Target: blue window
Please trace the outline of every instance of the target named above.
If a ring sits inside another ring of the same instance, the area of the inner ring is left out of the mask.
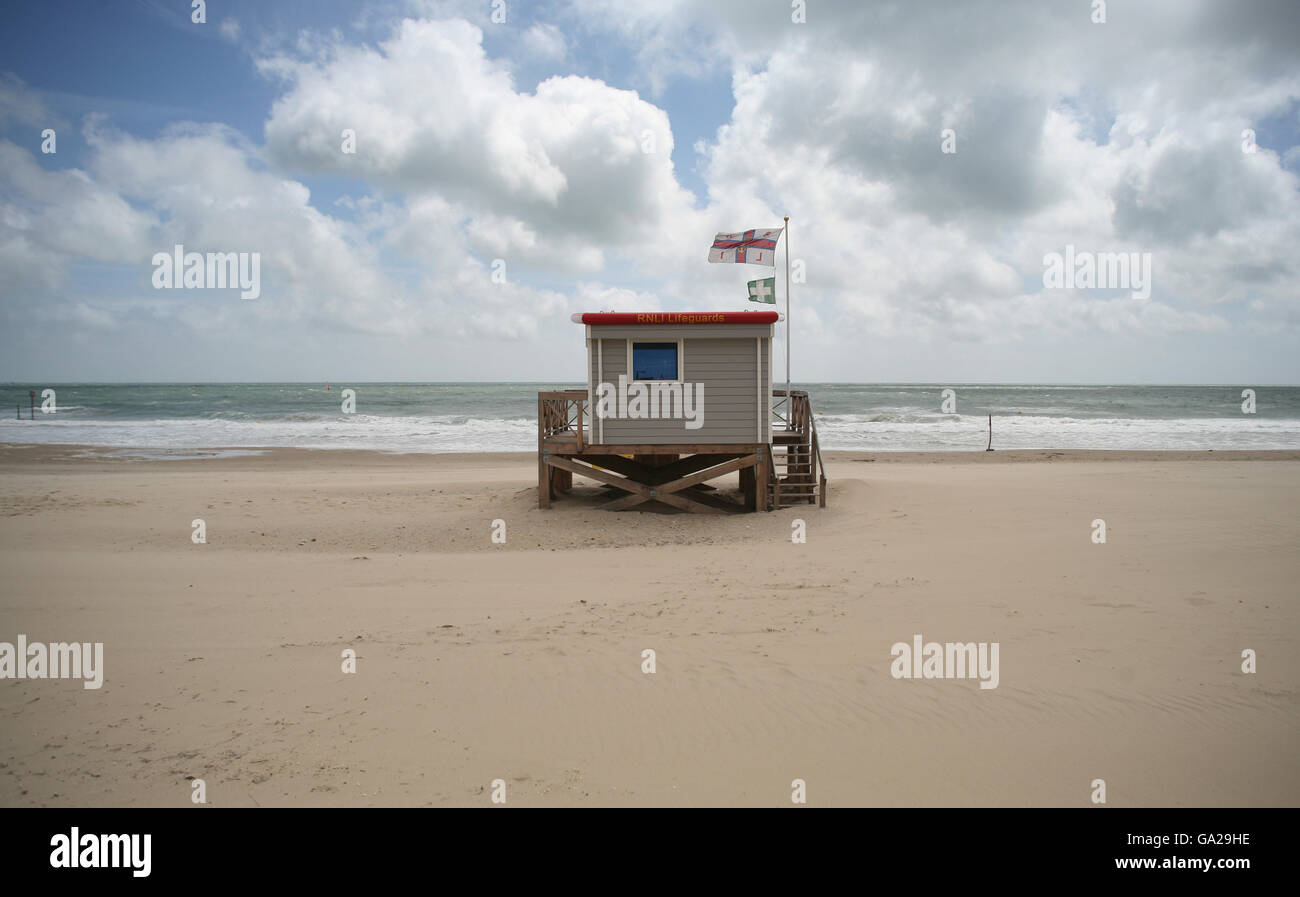
[[[634,342],[632,349],[632,362],[633,380],[643,380],[650,381],[663,380],[674,381],[678,379],[678,342]]]

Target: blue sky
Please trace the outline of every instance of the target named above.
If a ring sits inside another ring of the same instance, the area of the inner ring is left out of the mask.
[[[196,24],[188,1],[137,0],[113,3],[11,4],[0,10],[0,281],[0,380],[571,379],[582,369],[582,334],[567,318],[580,309],[745,309],[744,283],[768,271],[704,263],[712,233],[791,222],[791,250],[808,274],[794,289],[794,370],[809,381],[1299,382],[1300,302],[1294,248],[1300,235],[1300,69],[1293,3],[1112,5],[1107,23],[1038,3],[909,4],[811,3],[803,23],[782,3],[466,2],[212,2]],[[248,302],[229,290],[156,291],[151,258],[181,241],[190,251],[259,253],[262,295]],[[1081,252],[1150,254],[1153,270],[1149,297],[1118,285],[1062,290],[1044,286],[1045,256],[1072,246]],[[340,151],[342,128],[356,131],[357,153]],[[44,128],[57,130],[57,153],[41,152]],[[956,133],[956,153],[940,150],[946,128]],[[1258,149],[1242,151],[1247,128]]]
[[[0,11],[4,68],[42,91],[51,110],[73,123],[89,115],[103,115],[134,135],[153,136],[176,120],[220,121],[259,141],[266,114],[278,91],[254,70],[248,49],[222,37],[218,25],[227,18],[237,21],[241,31],[258,32],[262,46],[289,46],[300,31],[342,29],[359,42],[382,40],[388,31],[385,19],[361,20],[356,2],[283,0],[272,3],[227,0],[210,6],[209,28],[194,27],[188,3],[153,0],[110,3],[68,0],[56,18],[44,4],[13,4]],[[663,106],[679,110],[672,120],[677,143],[672,156],[682,182],[700,197],[705,191],[693,150],[696,141],[710,138],[729,117],[732,103],[729,71],[721,65],[706,77],[671,82],[657,99]],[[638,76],[627,55],[604,42],[592,41],[577,47],[564,73],[576,72],[617,84],[634,84]],[[364,185],[337,178],[307,179],[318,206]],[[520,89],[529,90],[557,71],[551,64],[522,65],[516,72]],[[84,146],[64,144],[59,154],[38,159],[50,169],[82,165]],[[518,4],[523,27],[540,20],[550,4]],[[488,30],[483,43],[490,53],[509,53],[509,39]],[[24,137],[33,148],[39,147],[39,134]],[[24,136],[5,129],[11,139]]]

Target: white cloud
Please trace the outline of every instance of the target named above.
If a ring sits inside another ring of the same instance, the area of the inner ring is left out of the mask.
[[[1086,7],[1004,2],[896,8],[832,2],[810,5],[808,25],[799,27],[745,3],[683,1],[669,4],[579,3],[592,27],[642,48],[641,71],[671,71],[674,59],[693,54],[731,67],[736,104],[726,125],[702,145],[712,220],[758,222],[767,208],[792,214],[794,256],[806,259],[810,282],[799,293],[826,318],[860,324],[835,329],[851,342],[862,329],[914,339],[1013,342],[1038,329],[1098,337],[1124,329],[1151,333],[1222,332],[1234,325],[1205,305],[1296,304],[1297,270],[1287,246],[1300,241],[1297,181],[1273,153],[1241,154],[1239,133],[1256,119],[1283,111],[1300,96],[1300,68],[1280,35],[1300,24],[1295,8],[1262,4],[1236,17],[1206,5],[1167,3],[1117,10],[1107,26],[1091,26]],[[1156,260],[1155,292],[1145,305],[1088,290],[1027,300],[1041,285],[1042,256],[1069,243],[1095,251],[1146,251]],[[956,130],[957,154],[941,153],[941,130]]]
[[[66,266],[75,259],[118,264],[143,259],[149,247],[148,231],[157,222],[154,214],[134,208],[126,199],[81,170],[47,171],[38,166],[30,152],[7,141],[0,141],[0,257],[0,293],[19,292],[39,283],[51,288],[63,283]]]
[[[50,127],[58,128],[62,126],[62,119],[52,114],[36,92],[30,89],[22,80],[11,74],[7,73],[0,75],[0,125],[15,123],[35,129],[42,129]]]
[[[657,311],[661,309],[661,304],[658,294],[593,282],[580,282],[577,286],[571,305],[572,312],[610,312]]]
[[[525,31],[522,39],[525,50],[534,59],[553,62],[564,59],[567,54],[567,44],[563,34],[558,27],[550,23],[539,23],[531,26]]]
[[[281,165],[311,172],[345,175],[411,194],[434,193],[454,201],[479,218],[478,232],[501,225],[503,245],[525,246],[528,232],[549,240],[568,238],[582,245],[569,251],[590,259],[603,249],[657,246],[670,223],[691,215],[691,197],[674,178],[671,159],[673,139],[667,114],[634,94],[585,77],[559,76],[544,80],[532,94],[517,91],[508,66],[485,55],[480,29],[464,21],[405,21],[376,49],[336,45],[323,62],[279,57],[261,62],[262,70],[285,79],[288,89],[275,103],[265,129],[269,152]],[[356,130],[356,155],[340,153],[340,133],[345,127]],[[655,152],[642,152],[651,141]]]

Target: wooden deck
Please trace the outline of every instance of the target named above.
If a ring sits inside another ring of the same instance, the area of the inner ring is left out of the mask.
[[[656,502],[693,513],[719,513],[768,510],[799,504],[816,504],[825,508],[827,481],[810,404],[805,391],[792,390],[788,399],[784,389],[774,389],[773,396],[786,413],[778,413],[773,420],[771,444],[592,444],[592,419],[586,390],[538,392],[538,507],[549,508],[552,501],[571,490],[574,474],[586,477],[624,494],[602,505],[608,510],[624,510]],[[707,481],[738,471],[743,501],[739,502],[721,496]]]

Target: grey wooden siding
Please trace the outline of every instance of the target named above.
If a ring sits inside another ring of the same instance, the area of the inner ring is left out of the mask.
[[[770,327],[760,325],[753,329],[760,332],[737,337],[735,331],[752,329],[747,326],[721,326],[727,336],[722,338],[697,335],[704,327],[692,326],[684,341],[683,378],[689,389],[696,383],[703,383],[703,427],[688,430],[682,418],[637,419],[608,418],[603,421],[593,419],[593,440],[612,445],[625,444],[749,443],[770,441]],[[636,341],[671,341],[683,336],[682,329],[642,328],[592,328],[590,383],[594,400],[598,398],[599,383],[598,370],[603,357],[603,380],[617,388],[619,374],[627,374],[627,339],[607,336],[601,330],[632,331]],[[761,353],[756,346],[756,337],[761,337]],[[760,439],[758,426],[760,419],[764,423]]]

